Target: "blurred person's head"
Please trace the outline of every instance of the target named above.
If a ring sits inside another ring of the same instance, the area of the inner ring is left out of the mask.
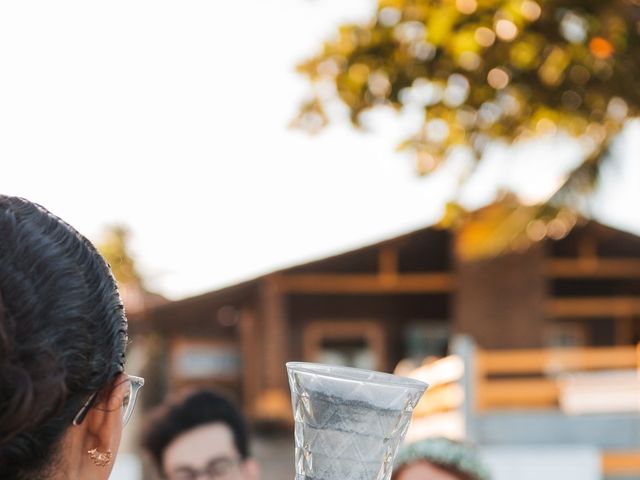
[[[209,390],[197,390],[178,400],[170,401],[156,409],[150,416],[146,430],[143,436],[143,445],[150,455],[156,467],[163,477],[170,480],[194,480],[203,478],[221,480],[257,480],[259,476],[258,462],[250,456],[248,435],[245,421],[239,410],[226,398]]]
[[[397,480],[490,480],[490,475],[474,450],[460,443],[443,438],[431,438],[409,444],[401,448],[396,459],[392,479]]]
[[[88,240],[66,223],[42,207],[24,199],[0,195],[0,476],[4,479],[107,479],[120,442],[125,412],[130,413],[131,381],[123,372],[127,334],[127,322],[115,282],[108,265]]]

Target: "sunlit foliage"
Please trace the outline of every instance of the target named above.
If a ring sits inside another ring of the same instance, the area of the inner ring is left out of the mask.
[[[402,142],[399,148],[415,154],[416,168],[420,174],[429,174],[446,163],[453,148],[466,148],[478,162],[490,144],[497,141],[512,144],[544,135],[566,133],[577,139],[581,145],[584,161],[568,178],[548,204],[532,213],[531,219],[538,218],[544,210],[547,226],[565,208],[574,209],[575,197],[589,192],[613,139],[630,118],[637,117],[640,110],[640,0],[380,0],[369,23],[341,25],[336,37],[325,43],[320,54],[299,65],[299,71],[308,76],[314,86],[312,98],[302,106],[294,124],[311,132],[317,131],[329,122],[326,105],[337,99],[347,106],[352,124],[360,127],[363,112],[382,105],[397,109],[418,108],[425,112],[422,126]],[[450,218],[444,222],[456,223],[456,219]]]
[[[142,285],[142,279],[136,267],[135,262],[129,250],[129,231],[126,227],[119,225],[114,225],[105,229],[102,240],[97,243],[97,247],[100,252],[105,258],[111,267],[113,273],[120,286],[135,285]]]

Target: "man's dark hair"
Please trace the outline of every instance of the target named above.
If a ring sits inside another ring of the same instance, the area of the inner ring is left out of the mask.
[[[165,450],[174,439],[190,430],[205,424],[221,423],[229,427],[232,432],[235,447],[243,460],[249,457],[248,435],[245,421],[241,413],[226,397],[208,390],[197,390],[176,402],[169,402],[159,407],[151,414],[142,438],[143,447],[149,452],[159,471],[162,471],[163,455]]]

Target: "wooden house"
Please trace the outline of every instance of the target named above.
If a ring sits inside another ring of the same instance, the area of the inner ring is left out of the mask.
[[[522,253],[474,262],[460,262],[453,253],[451,232],[429,227],[342,254],[285,269],[209,293],[147,309],[131,318],[132,334],[153,332],[161,343],[162,368],[171,389],[188,384],[216,385],[234,392],[255,420],[289,418],[288,389],[284,363],[290,360],[318,361],[391,371],[401,359],[446,355],[452,334],[468,334],[482,349],[537,348],[548,346],[582,346],[631,345],[640,340],[640,238],[590,221],[576,227],[563,240],[542,242]]]

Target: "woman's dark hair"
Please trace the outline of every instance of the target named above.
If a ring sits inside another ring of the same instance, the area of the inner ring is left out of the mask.
[[[180,435],[190,430],[206,424],[220,423],[230,428],[236,448],[242,459],[247,459],[249,455],[248,435],[245,421],[239,410],[225,397],[217,393],[207,390],[198,390],[190,392],[187,396],[176,401],[171,401],[159,407],[150,415],[142,440],[143,447],[149,452],[159,472],[162,472],[163,457],[165,449]]]
[[[39,479],[48,477],[56,463],[61,440],[79,409],[92,393],[104,390],[123,367],[127,338],[127,324],[122,304],[110,268],[91,243],[70,226],[44,208],[25,199],[0,195],[0,472],[3,479]]]

